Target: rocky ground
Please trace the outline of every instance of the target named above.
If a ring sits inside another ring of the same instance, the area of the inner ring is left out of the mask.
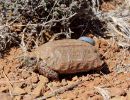
[[[50,97],[46,99],[49,100],[110,100],[130,100],[130,51],[124,48],[122,48],[116,45],[116,44],[113,40],[100,38],[101,39],[94,38],[96,42],[96,48],[99,49],[100,54],[102,54],[105,61],[108,68],[99,73],[91,72],[85,73],[81,73],[77,75],[71,75],[73,76],[68,75],[62,76],[60,81],[50,81],[45,77],[34,72],[29,71],[28,68],[21,68],[19,67],[20,63],[19,64],[18,58],[23,54],[21,49],[19,48],[12,48],[9,52],[3,59],[0,59],[0,98],[2,98],[2,100],[32,100],[39,96]],[[56,90],[57,91],[56,94],[54,94]]]
[[[105,69],[102,69],[102,71],[97,73],[92,71],[91,72],[75,74],[76,75],[65,75],[61,76],[59,81],[51,81],[37,72],[30,71],[28,67],[20,67],[21,63],[18,59],[26,53],[23,53],[22,49],[17,47],[14,47],[5,54],[3,58],[0,58],[0,100],[35,100],[33,99],[40,100],[44,99],[51,100],[130,100],[130,49],[117,45],[117,42],[112,37],[110,38],[101,38],[94,36],[93,40],[97,41],[95,47],[100,51],[98,52],[102,55],[102,59],[106,62]],[[112,4],[114,3],[107,2],[102,5],[102,10],[106,12],[106,11],[117,8]],[[117,5],[121,3],[123,1],[121,0],[114,0]],[[109,0],[104,0],[107,1]]]

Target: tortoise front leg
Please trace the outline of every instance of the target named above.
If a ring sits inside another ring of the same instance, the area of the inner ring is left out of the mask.
[[[46,67],[44,63],[41,63],[39,67],[38,68],[39,73],[50,79],[53,79],[58,80],[59,78],[59,77],[58,73],[48,67]]]

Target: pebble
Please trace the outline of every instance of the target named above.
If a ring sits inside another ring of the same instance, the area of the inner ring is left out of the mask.
[[[59,82],[54,82],[56,81],[50,83],[48,84],[51,88],[52,87],[56,88],[61,86],[61,83]]]
[[[64,79],[63,78],[61,82],[63,86],[64,86],[68,85],[67,81]]]
[[[129,12],[129,10],[125,9],[125,10],[121,12],[122,16],[128,16]]]
[[[15,87],[13,91],[13,94],[21,95],[26,93],[27,92],[23,89],[19,87]]]
[[[88,81],[90,79],[89,76],[82,76],[81,79],[82,77],[82,81]]]
[[[10,71],[10,67],[8,66],[9,67],[4,67],[4,72],[7,76]]]
[[[31,92],[32,88],[32,85],[28,86],[25,88],[25,90],[27,93]]]
[[[57,82],[52,82],[47,84],[48,88],[54,90],[58,89],[61,85],[61,83]]]
[[[100,74],[95,74],[92,76],[96,77],[100,77]]]
[[[12,99],[15,100],[21,100],[21,96],[16,96]]]
[[[75,82],[68,80],[67,81],[68,86],[70,84],[74,84]]]
[[[31,76],[30,72],[24,71],[22,71],[22,76],[25,80],[26,79]]]
[[[9,72],[7,75],[7,77],[11,80],[15,80],[15,74],[13,72]]]
[[[34,98],[38,96],[40,96],[42,89],[45,89],[46,85],[49,81],[48,78],[45,77],[41,75],[40,74],[39,79],[41,81],[38,82],[37,87],[33,90],[32,94]]]
[[[8,86],[4,86],[6,87],[2,87],[0,88],[0,92],[3,92],[9,90]]]
[[[72,78],[73,81],[77,81],[78,79],[78,77],[76,76]]]
[[[4,66],[1,65],[0,68],[0,70],[3,70]]]
[[[31,78],[32,83],[37,83],[39,79],[37,74],[36,73],[32,73]]]
[[[114,88],[109,88],[108,90],[110,93],[111,97],[116,96],[122,96],[126,95],[126,91],[120,88],[118,88],[112,87]]]

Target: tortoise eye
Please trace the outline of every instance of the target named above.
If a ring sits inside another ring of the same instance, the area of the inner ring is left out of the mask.
[[[34,60],[34,57],[31,57],[30,60]]]
[[[30,60],[36,60],[36,57],[31,57]]]

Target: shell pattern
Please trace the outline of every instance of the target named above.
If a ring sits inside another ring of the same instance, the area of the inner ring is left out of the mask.
[[[35,54],[37,57],[42,59],[46,66],[47,67],[61,74],[63,73],[66,74],[72,73],[83,72],[98,68],[103,64],[103,62],[100,58],[98,51],[95,48],[95,47],[88,43],[83,41],[72,39],[62,39],[64,40],[59,40],[53,41],[46,43],[41,46],[40,46],[35,50]]]

